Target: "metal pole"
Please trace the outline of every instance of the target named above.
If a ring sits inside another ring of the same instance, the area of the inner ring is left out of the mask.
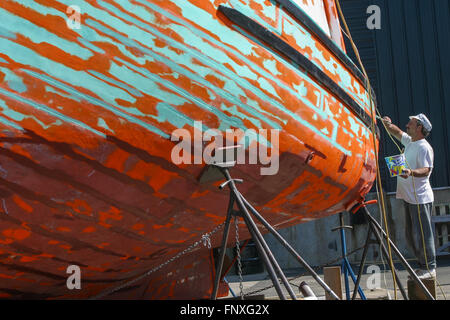
[[[423,283],[418,277],[413,270],[406,260],[402,255],[400,252],[390,239],[389,239],[384,231],[378,223],[370,214],[367,208],[365,207],[364,206],[364,211],[369,220],[371,221],[373,226],[377,228],[390,243],[392,248],[398,257],[401,261],[403,265],[411,276],[419,285],[430,300],[435,300],[434,298],[428,290]]]
[[[220,280],[227,246],[229,231],[231,218],[231,214],[233,209],[234,200],[234,196],[232,192],[230,192],[230,196],[229,203],[227,211],[226,223],[225,224],[224,231],[222,239],[222,245],[220,253],[219,263],[216,272],[215,280],[212,294],[211,298],[212,300],[216,300]]]
[[[359,293],[362,300],[366,300],[366,298],[362,290],[359,286],[357,288],[356,286],[356,282],[357,280],[353,272],[350,264],[347,258],[344,259],[344,264],[346,264],[346,268],[351,277],[353,282],[355,285],[355,287]],[[346,299],[350,300],[349,294],[347,296],[348,298]]]
[[[323,288],[326,292],[336,300],[341,300],[317,274],[298,253],[289,244],[266,220],[259,214],[257,210],[253,208],[249,202],[244,198],[242,196],[242,200],[255,216],[275,237],[289,252],[293,257],[297,259],[300,264],[302,264],[313,277]]]
[[[346,300],[350,300],[348,273],[349,273],[348,266],[346,263],[346,249],[345,236],[344,225],[343,214],[341,211],[339,214],[340,226],[340,230],[341,250],[343,259],[342,266],[342,270],[344,274],[344,280],[346,295]]]
[[[282,290],[274,269],[270,261],[266,252],[260,242],[254,230],[247,220],[248,219],[244,219],[255,243],[257,247],[258,251],[262,258],[265,264],[270,277],[280,299],[282,300],[286,300],[286,296],[284,294]]]
[[[299,288],[300,291],[304,297],[308,300],[318,300],[314,293],[311,289],[304,280],[300,285]]]
[[[243,196],[239,192],[236,187],[236,186],[227,169],[225,167],[224,172],[226,177],[229,182],[229,186],[230,190],[234,193],[237,204],[246,222],[247,226],[251,232],[255,235],[261,246],[268,258],[270,263],[274,267],[276,272],[280,277],[282,281],[288,292],[293,300],[296,300],[297,298],[281,269],[275,258],[269,248],[262,235],[258,229],[255,223],[251,217],[243,201]]]
[[[354,300],[358,291],[359,286],[362,275],[362,274],[364,267],[366,258],[368,251],[368,249],[370,242],[371,229],[369,226],[368,230],[366,242],[362,256],[357,279],[353,293],[352,298],[352,300]]]
[[[229,284],[229,283],[225,277],[223,278],[225,279],[223,279],[228,286],[229,289],[233,297],[236,298],[236,295]]]
[[[374,233],[381,247],[383,255],[384,255],[386,259],[389,259],[389,255],[387,250],[383,242],[382,243],[382,238],[378,231],[376,230],[375,229],[372,223],[369,223],[373,233]],[[394,272],[396,282],[399,287],[400,290],[404,299],[407,300],[409,300],[408,299],[407,295],[399,278],[397,272],[395,268],[394,268],[393,272]]]
[[[272,251],[271,251],[257,227],[250,215],[248,214],[247,220],[250,220],[250,223],[256,232],[256,233],[263,248],[266,252],[268,256],[269,259],[274,267],[275,271],[280,278],[282,282],[289,294],[293,300],[296,300],[297,298],[294,292],[287,279],[278,263],[273,255]]]
[[[344,217],[342,212],[339,213],[340,225],[341,245],[342,249],[343,263],[343,267],[345,280],[346,296],[346,300],[350,300],[350,293],[348,277],[350,275],[355,286],[355,287],[359,293],[362,300],[367,300],[362,290],[359,286],[356,286],[356,282],[357,280],[354,274],[351,266],[348,260],[347,255],[346,239],[345,232],[345,228],[349,228],[352,229],[352,227],[346,227],[344,224]]]

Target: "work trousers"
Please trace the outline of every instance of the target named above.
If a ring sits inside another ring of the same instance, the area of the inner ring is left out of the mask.
[[[406,214],[406,227],[405,232],[407,243],[410,248],[416,257],[420,268],[425,270],[429,269],[430,270],[436,268],[436,262],[435,247],[432,223],[431,222],[433,203],[422,204],[418,205],[405,202]],[[419,212],[420,210],[420,221],[419,218]],[[425,251],[424,248],[424,243],[425,245]]]

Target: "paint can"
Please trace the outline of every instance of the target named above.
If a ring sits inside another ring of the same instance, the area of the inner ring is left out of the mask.
[[[398,155],[397,155],[385,157],[385,160],[391,177],[395,177],[399,175],[401,175],[402,171],[407,168],[406,165],[406,160],[404,154],[400,154]]]

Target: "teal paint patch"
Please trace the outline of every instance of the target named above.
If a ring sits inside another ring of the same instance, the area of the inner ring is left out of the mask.
[[[90,70],[87,72],[105,81],[115,85],[127,91],[131,94],[137,97],[143,97],[142,93],[138,90],[129,86],[128,85],[111,78],[106,76],[103,74],[94,70]],[[112,63],[111,66],[112,68]]]
[[[334,65],[336,61],[333,59],[326,60],[321,51],[316,48],[316,42],[311,35],[303,26],[292,19],[286,14],[282,16],[286,19],[284,25],[284,32],[288,35],[292,36],[295,40],[298,46],[303,49],[310,48],[312,55],[310,59],[316,66],[323,70],[323,68],[320,64],[322,64],[329,72],[336,73]],[[320,63],[316,63],[318,62],[313,59],[317,59]]]
[[[58,95],[75,101],[80,102],[82,101],[80,97],[78,97],[64,93],[50,86],[46,86],[45,88],[46,92],[53,93],[57,94]]]
[[[275,21],[277,19],[277,15],[276,6],[273,2],[274,1],[270,1],[270,5],[268,5],[266,4],[267,0],[256,0],[256,3],[261,4],[259,5],[263,6],[263,12],[264,16],[268,17]]]
[[[110,128],[109,127],[103,118],[98,118],[97,125],[98,126],[103,128],[113,133],[114,134],[116,133]]]
[[[239,42],[235,42],[232,47],[226,47],[227,51],[231,52],[239,58],[243,62],[240,66],[232,59],[231,59],[222,51],[210,46],[203,48],[204,52],[208,52],[210,57],[206,60],[201,61],[208,64],[213,63],[212,67],[220,70],[231,77],[229,70],[222,67],[225,63],[229,64],[236,71],[233,80],[239,83],[243,83],[242,85],[249,88],[252,92],[257,93],[262,100],[266,101],[270,98],[262,93],[260,89],[250,85],[244,78],[255,80],[259,77],[258,74],[264,75],[267,78],[277,83],[278,79],[251,61],[241,52],[234,49],[235,45],[241,43],[245,40],[247,46],[251,45],[246,37],[243,37],[240,33],[230,32],[228,29],[228,34],[226,38],[239,36],[241,38]],[[192,47],[198,49],[198,42],[193,42],[192,39],[201,39],[202,42],[206,41],[210,42],[219,47],[224,47],[224,43],[218,41],[191,24],[177,17],[153,4],[137,0],[141,3],[155,11],[169,18],[177,23],[170,27],[179,34],[186,35],[184,41]],[[274,117],[286,125],[288,119],[282,119],[276,116]],[[283,88],[292,92],[292,89],[288,87],[284,84],[278,83]],[[260,107],[253,103],[255,109],[260,109]],[[243,49],[242,44],[238,48]],[[239,78],[235,78],[236,74],[238,74]],[[249,66],[257,72],[251,70]],[[178,45],[173,42],[172,45]],[[181,49],[186,51],[186,48]],[[219,62],[215,61],[217,58]]]
[[[25,7],[33,10],[43,15],[48,16],[46,15],[60,16],[66,18],[67,16],[61,12],[51,7],[42,5],[36,2],[37,1],[19,0],[10,0],[10,1],[18,3]]]
[[[331,144],[336,147],[342,149],[336,142],[337,126],[338,125],[331,112],[327,113],[320,106],[316,106],[309,101],[306,97],[300,94],[299,100],[303,102],[306,106],[318,113],[323,119],[329,118],[332,123],[334,127],[333,133],[333,137],[330,138],[326,136],[326,140],[330,141]],[[299,66],[295,65],[289,61],[275,53],[274,53],[272,49],[261,43],[261,46],[266,48],[269,51],[273,53],[273,57],[282,64],[296,73],[301,75],[304,79],[313,84],[315,89],[319,95],[319,97],[327,94],[315,81],[311,79],[303,72],[299,72],[300,68]],[[324,136],[322,132],[317,128],[312,125],[308,122],[302,119],[296,114],[291,111],[280,104],[272,101],[279,109],[291,116],[297,121],[303,124],[312,130],[319,135]],[[294,96],[298,96],[298,92],[294,91],[290,88],[288,86],[282,87],[291,92]],[[234,27],[240,32],[246,35],[250,38],[254,38],[250,35],[249,35],[243,30],[237,27]],[[279,86],[283,86],[283,82],[278,81]],[[345,150],[347,155],[351,151]],[[304,89],[300,87],[301,90],[306,90],[306,86]],[[260,43],[258,39],[253,40]],[[293,88],[297,88],[295,84]]]
[[[231,80],[226,81],[225,85],[228,90],[225,91],[231,92],[233,97],[227,96],[227,99],[232,99],[238,93],[245,96],[235,84],[236,83],[243,83],[238,81],[245,77],[253,79],[257,79],[258,76],[253,72],[249,74],[250,69],[246,66],[241,66],[237,64],[222,51],[206,43],[204,38],[196,36],[191,31],[184,29],[179,31],[180,25],[174,25],[170,28],[179,34],[185,35],[185,41],[190,43],[191,47],[197,48],[203,52],[208,52],[211,58],[219,59],[219,63],[214,63],[213,70],[218,70],[223,73],[231,76]],[[173,46],[178,48],[188,53],[206,64],[211,65],[212,59],[207,59],[202,55],[195,54],[194,50],[192,50],[185,46],[182,46],[178,43],[154,29],[129,16],[125,15],[114,7],[106,5],[113,13],[126,19],[150,31],[159,37],[163,38]],[[160,53],[163,53],[168,56],[170,60],[192,66],[192,63],[186,64],[186,61],[180,61],[178,54],[166,51]],[[261,82],[270,93],[276,96],[278,96],[273,86],[264,79]],[[204,76],[213,71],[196,66],[196,71],[204,77]],[[228,69],[223,66],[225,62],[233,66],[239,76],[238,78],[235,73],[230,73]],[[234,33],[228,31],[227,37],[234,36]],[[256,87],[251,86],[249,90],[255,91]],[[245,47],[249,46],[248,41],[244,38],[246,42]],[[250,84],[246,83],[244,87],[248,88]],[[219,88],[212,88],[213,91],[220,90]],[[194,38],[197,38],[195,43],[191,43]],[[239,99],[232,102],[239,104]],[[219,25],[214,19],[215,27]],[[134,13],[138,15],[144,11]],[[140,17],[145,20],[145,15]],[[261,99],[266,101],[266,96]],[[220,62],[220,58],[225,59]],[[269,116],[277,117],[273,114]],[[124,1],[119,2],[123,5]],[[153,49],[158,51],[158,48]]]
[[[41,121],[33,115],[26,115],[16,111],[8,107],[6,103],[2,100],[0,100],[0,108],[2,108],[2,113],[7,117],[16,121],[20,122],[24,120],[25,119],[32,119],[41,126],[45,130],[53,126],[59,126],[63,123],[58,119],[49,125],[46,125]],[[8,92],[1,89],[0,88],[0,93]],[[24,99],[22,99],[22,103]]]
[[[261,68],[253,64],[254,65],[245,63],[250,61],[244,57],[243,63],[245,68],[249,71],[248,65],[252,65],[253,68],[258,68],[258,72],[261,70],[265,77],[266,76],[271,76],[271,77],[275,82],[277,79]],[[292,118],[296,118],[295,117],[291,115],[293,114],[287,110],[279,103],[276,106],[282,110],[288,113]],[[244,39],[248,46],[248,40],[244,37],[234,32],[229,32],[229,34],[233,34],[235,36],[239,36],[241,40]],[[108,14],[105,15],[110,17],[109,18],[109,19],[104,20],[110,22],[110,19],[117,19]],[[216,40],[209,37],[211,39],[222,46],[224,45],[222,44]],[[91,29],[84,25],[83,26],[82,30],[89,29]],[[253,104],[253,108],[259,108],[258,104]],[[198,34],[200,30],[198,30],[194,27],[194,31]],[[144,1],[139,1],[148,5],[154,5],[152,4],[148,4],[148,3]],[[134,59],[136,61],[143,61],[138,59],[135,56]],[[234,53],[238,53],[241,57],[242,56],[236,49]],[[283,119],[283,122],[286,123],[288,119]],[[283,87],[290,89],[291,92],[295,92],[292,90],[286,86]],[[118,30],[123,30],[121,29],[114,25],[115,28],[118,28]],[[95,16],[96,19],[100,20],[99,17]],[[262,99],[265,101],[270,101],[272,104],[272,101]],[[252,102],[249,102],[248,106],[250,106]],[[233,51],[234,49],[226,48]],[[126,3],[123,1],[121,1],[121,3]],[[284,65],[287,62],[283,62]],[[294,120],[298,120],[298,116],[297,118]],[[156,7],[155,4],[154,7]],[[235,43],[232,44],[235,45]],[[167,26],[170,27],[172,26]],[[283,85],[285,84],[280,84]],[[263,98],[265,97],[260,97]]]
[[[249,63],[237,64],[234,60],[229,58],[223,51],[213,46],[208,45],[208,43],[212,43],[220,48],[224,47],[224,42],[219,42],[217,40],[186,21],[179,18],[153,4],[146,1],[136,0],[145,6],[167,17],[176,22],[175,24],[162,26],[162,27],[169,28],[178,34],[185,35],[184,40],[190,47],[198,48],[199,43],[204,52],[209,52],[212,61],[216,60],[223,64],[226,62],[241,76],[249,79],[256,80],[258,75],[248,67]],[[232,49],[234,47],[238,44],[240,49],[244,49],[252,46],[246,38],[237,33],[231,33],[227,29],[227,38],[233,39],[236,37],[240,37],[239,41],[233,42],[233,47],[227,47],[227,50],[232,50],[240,59],[244,59],[242,53]],[[155,30],[146,26],[150,30],[155,31]],[[141,11],[137,13],[139,17]],[[186,51],[187,47],[182,49]],[[177,44],[172,42],[172,45]]]
[[[94,30],[90,28],[83,23],[81,29],[73,29],[72,32],[77,32],[80,36],[77,40],[84,46],[93,51],[101,53],[103,50],[91,43],[94,42],[100,42],[109,43],[116,46],[123,54],[132,59],[136,59],[136,57],[123,45],[119,43],[115,42],[111,39],[100,35]],[[18,1],[14,1],[17,2],[24,6],[33,10],[43,15],[48,15],[57,16],[66,21],[67,15],[62,12],[47,6],[43,6],[33,1]]]
[[[232,120],[216,108],[210,105],[183,89],[176,86],[172,83],[161,78],[145,69],[140,69],[118,58],[117,60],[127,66],[128,71],[122,67],[118,69],[120,74],[124,77],[132,84],[136,82],[141,84],[144,93],[145,92],[154,88],[161,91],[161,94],[166,95],[164,101],[168,101],[171,105],[176,105],[181,103],[170,103],[172,98],[177,100],[183,99],[176,95],[170,93],[159,88],[159,84],[179,94],[186,99],[180,100],[184,103],[190,101],[209,112],[215,115],[222,120],[218,130],[225,130],[229,125],[234,124]],[[154,95],[159,93],[152,90],[150,94]],[[110,70],[113,75],[118,71]]]
[[[16,40],[17,38],[16,34],[15,34],[12,32],[11,32],[4,27],[0,26],[0,37],[4,37]]]
[[[240,123],[236,125],[233,127],[241,128],[245,128],[245,126],[242,121],[241,119],[245,118],[245,114],[244,116],[240,111],[239,113],[237,106],[235,105],[228,107],[224,104],[222,102],[221,107],[221,109],[237,117],[233,118]],[[257,119],[255,119],[257,128],[262,128],[262,126],[259,120]],[[258,123],[259,121],[259,125]]]
[[[0,72],[4,74],[4,80],[11,89],[17,92],[22,93],[28,90],[27,89],[27,88],[23,81],[23,79],[11,71],[10,69],[6,68],[0,67]]]
[[[84,48],[73,42],[63,39],[45,29],[38,26],[32,23],[27,20],[14,15],[0,7],[0,14],[2,21],[3,28],[7,28],[7,31],[17,34],[21,34],[28,38],[35,43],[47,43],[61,49],[62,50],[71,55],[77,56],[84,60],[86,60],[93,56],[92,52]]]
[[[276,75],[274,76],[281,75],[282,75],[282,73],[278,71],[277,67],[276,66],[276,61],[274,60],[269,60],[265,59],[263,63],[264,67],[272,73],[270,74]]]
[[[306,97],[307,93],[307,89],[304,83],[304,81],[303,81],[299,84],[301,85],[295,85],[294,83],[293,87],[298,93],[301,97]]]
[[[193,73],[173,62],[173,60],[177,59],[177,56],[173,56],[172,59],[168,59],[157,54],[141,46],[132,40],[125,38],[119,34],[106,28],[87,18],[86,23],[91,26],[99,28],[102,31],[110,35],[119,39],[130,46],[138,47],[142,51],[150,55],[155,59],[164,63],[177,72],[185,75],[199,83],[205,86],[210,87],[213,92],[222,94],[221,95],[234,103],[238,104],[245,108],[245,107],[235,95],[230,93],[226,90],[221,89],[217,87],[211,87],[211,84],[203,78]],[[278,129],[279,125],[264,117],[255,110],[248,110],[248,112],[254,115],[258,118],[261,118],[274,127]],[[181,89],[176,87],[170,82],[162,79],[158,77],[160,82],[170,87],[179,92]],[[233,92],[238,90],[234,82],[231,81],[226,83],[225,87]],[[155,78],[157,75],[150,74],[146,69],[136,70],[151,77]],[[131,68],[136,68],[128,63],[120,59],[116,59]],[[214,113],[215,109],[208,106],[208,110]],[[223,113],[221,117],[219,114],[219,119],[224,119]],[[190,67],[194,67],[190,64],[191,58],[188,59]],[[179,62],[180,63],[186,63],[186,60]],[[140,85],[136,84],[133,86],[137,87]],[[151,95],[156,95],[153,91]],[[252,121],[252,118],[247,118],[251,121]],[[204,59],[204,57],[200,57],[198,58]]]
[[[191,68],[193,67],[191,55],[196,58],[199,59],[206,64],[210,64],[212,60],[208,59],[207,60],[203,54],[196,54],[190,49],[178,43],[172,43],[173,46],[187,51],[186,53],[180,56],[179,54],[165,50],[163,54],[168,55],[168,59],[161,56],[141,46],[136,42],[104,27],[96,22],[89,19],[85,21],[87,24],[115,37],[124,43],[133,46],[150,55],[155,59],[163,62],[179,73],[184,74],[189,77],[205,86],[209,86],[212,90],[213,92],[220,93],[224,97],[237,104],[245,108],[245,107],[235,95],[241,90],[234,84],[242,78],[233,73],[232,75],[235,79],[226,81],[225,87],[229,90],[222,90],[221,88],[213,87],[211,88],[211,84],[204,80],[204,72],[202,78],[184,69],[180,68],[180,65],[186,65]],[[113,13],[123,17],[138,25],[142,24],[141,22],[128,16],[126,16],[115,8],[112,7]],[[230,74],[229,70],[223,66],[223,63],[216,63],[215,68],[226,74]],[[151,30],[158,36],[170,42],[174,40],[154,30]],[[263,120],[276,129],[280,129],[279,125],[266,118]],[[207,50],[203,49],[204,52],[207,52],[212,55],[211,48]],[[201,43],[196,43],[193,47],[201,47]],[[276,95],[276,91],[272,88],[272,94]],[[255,110],[247,110],[254,115]],[[270,99],[268,96],[261,99],[264,100]],[[252,86],[249,90],[253,90],[257,89]],[[150,29],[149,26],[142,26],[148,29]],[[277,118],[272,113],[270,116]],[[259,108],[258,112],[262,112],[261,108]],[[268,84],[265,86],[269,87],[272,86]],[[245,96],[244,92],[240,93]],[[173,61],[177,61],[176,65]],[[156,46],[154,50],[158,49]],[[263,118],[262,115],[258,116]]]
[[[16,62],[26,65],[30,65],[41,70],[45,73],[50,75],[55,78],[62,79],[68,83],[70,83],[74,86],[84,88],[89,91],[95,90],[95,93],[103,100],[115,106],[115,99],[121,99],[132,103],[135,102],[135,98],[130,95],[124,90],[110,86],[102,81],[90,75],[83,71],[74,70],[64,65],[41,56],[34,51],[6,39],[0,38],[0,52],[14,58]]]
[[[150,3],[147,3],[147,7],[149,7],[153,10],[160,13],[174,21],[176,21],[180,29],[182,25],[186,27],[185,29],[181,29],[176,33],[183,34],[187,34],[187,32],[191,32],[204,39],[218,46],[223,46],[223,44],[219,42],[215,39],[200,30],[195,26],[173,15],[169,12],[162,9],[157,6]],[[260,74],[273,81],[277,82],[277,85],[290,92],[295,95],[299,93],[294,91],[289,87],[283,83],[279,81],[265,70],[261,68],[248,59],[240,52],[227,46],[227,50],[231,51],[241,60],[246,68],[248,66],[255,70]],[[286,67],[292,70],[297,73],[299,72],[299,67],[292,63],[288,63],[283,59],[276,56],[273,57],[282,63]],[[317,89],[323,91],[317,84],[306,75],[302,74],[303,77],[309,82],[315,85]],[[303,101],[311,107],[311,103]],[[186,37],[185,41],[189,40],[191,37]],[[138,0],[141,3],[146,4],[144,1]],[[328,116],[332,117],[335,116],[331,114]],[[260,41],[255,40],[256,44]],[[195,45],[191,44],[191,46],[196,47]],[[287,120],[283,120],[284,124]],[[243,77],[246,75],[244,73]]]
[[[77,0],[77,5],[82,8],[82,12],[88,16],[94,17],[100,21],[107,21],[109,26],[110,25],[118,30],[123,30],[131,33],[136,32],[140,32],[139,29],[134,26],[124,23],[119,19],[111,15],[105,10],[104,10],[91,6],[87,1]],[[115,42],[107,37],[101,36],[94,30],[85,25],[84,20],[80,29],[73,29],[72,31],[78,33],[82,39],[90,43],[91,46],[96,46],[91,42],[101,42],[110,43],[118,47],[121,52],[132,60],[136,60],[142,62],[140,63],[145,63],[145,59],[144,61],[134,55],[123,45],[119,43]],[[73,1],[61,0],[60,1],[68,6],[73,5]],[[67,18],[67,16],[62,16],[63,20]],[[100,48],[97,49],[101,50]]]
[[[227,37],[221,37],[221,39],[224,43],[229,45],[238,47],[242,50],[244,54],[249,55],[255,54],[255,50],[257,47],[248,43],[247,41],[240,36],[229,32],[229,28],[225,25],[218,24],[215,16],[213,16],[209,13],[196,6],[188,1],[170,1],[174,4],[181,9],[183,16],[190,17],[196,17],[195,20],[198,25],[203,28],[207,30],[214,30],[216,34],[227,35]],[[145,1],[139,0],[137,1],[142,3]]]
[[[277,28],[280,30],[275,30],[271,25],[257,15],[254,11],[248,4],[243,5],[240,0],[229,0],[231,6],[237,9],[257,22],[276,34],[280,35],[283,31],[293,37],[301,49],[309,48],[312,52],[312,56],[305,54],[314,64],[322,70],[325,69],[335,75],[339,76],[341,80],[338,84],[351,96],[367,106],[368,106],[368,97],[364,94],[359,94],[361,87],[357,81],[356,93],[352,90],[353,86],[352,81],[353,77],[347,70],[343,68],[337,60],[331,55],[331,59],[326,59],[321,51],[317,48],[316,43],[309,32],[303,26],[293,19],[284,11],[280,11],[281,15],[278,19],[280,23]],[[267,6],[263,0],[254,0],[262,6],[264,12],[276,22],[275,14],[269,13],[270,12],[275,12],[275,6],[271,5]],[[281,20],[285,23],[281,26]],[[302,11],[304,10],[295,4]],[[282,26],[285,29],[281,30]]]
[[[124,112],[113,107],[109,105],[103,101],[80,92],[79,91],[56,80],[48,77],[42,74],[38,74],[32,71],[25,70],[23,71],[35,77],[51,84],[73,95],[81,98],[93,104],[93,105],[97,105],[125,119],[131,123],[134,123],[140,126],[165,138],[170,138],[170,136],[161,130],[139,119],[133,117]]]
[[[263,19],[251,8],[248,0],[243,0],[246,2],[242,4],[242,0],[228,0],[229,6],[239,11],[243,14],[249,17],[260,24],[264,25],[267,29],[276,34],[281,35],[283,30],[275,28],[269,24]],[[259,4],[262,8],[263,14],[270,19],[275,20],[276,18],[276,6],[268,6],[262,1],[252,0],[253,6],[255,3]],[[279,27],[280,25],[276,26]]]
[[[105,54],[105,51],[102,49],[94,45],[88,41],[82,38],[78,38],[78,41],[82,44],[89,49],[93,51],[101,54]]]
[[[25,118],[26,118],[26,116],[9,108],[5,101],[1,100],[0,101],[0,106],[2,109],[2,113],[9,118],[20,122],[21,121]]]
[[[13,122],[1,116],[0,117],[0,123],[2,123],[2,124],[13,128],[19,130],[23,131],[24,129],[20,126]]]
[[[281,98],[276,91],[274,86],[271,85],[265,78],[261,77],[259,79],[258,77],[258,82],[261,88],[272,94],[275,97],[281,100],[282,100]]]
[[[239,95],[250,99],[241,88],[244,88],[252,92],[263,101],[275,101],[259,88],[250,83],[247,79],[260,80],[269,92],[276,96],[278,96],[272,85],[251,70],[247,65],[235,66],[235,62],[227,56],[221,51],[209,45],[204,48],[197,43],[194,47],[202,51],[199,53],[187,47],[183,47],[179,44],[173,43],[172,45],[176,46],[182,50],[186,50],[188,53],[193,55],[203,63],[210,67],[209,74],[212,74],[225,82],[224,88],[213,87],[210,83],[202,79],[198,78],[204,86],[209,86],[215,93],[219,93],[231,102],[238,105],[244,109],[247,107],[238,99]],[[273,127],[278,129],[281,127],[268,118],[272,118],[284,123],[286,123],[286,119],[283,119],[278,116],[263,109],[258,105],[255,104],[255,110],[249,111],[253,116],[261,117],[266,122]],[[227,64],[231,65],[235,72],[226,67]],[[191,38],[186,37],[184,41],[189,42]],[[254,111],[260,112],[260,116],[256,115]],[[216,54],[216,51],[221,52]],[[222,74],[226,76],[221,76]]]
[[[170,105],[166,103],[162,102],[157,104],[158,117],[153,117],[159,122],[163,122],[167,121],[173,125],[178,128],[183,128],[187,124],[192,125],[194,124],[194,120],[180,112]]]
[[[150,73],[144,68],[139,68],[119,58],[116,58],[117,61],[124,65],[120,66],[117,63],[113,62],[109,70],[109,74],[124,81],[129,85],[136,88],[137,87],[141,88],[142,92],[161,100],[166,101],[172,105],[182,105],[188,101],[176,94],[175,94],[161,88],[159,84],[167,82],[157,76]],[[148,78],[141,75],[144,73]]]

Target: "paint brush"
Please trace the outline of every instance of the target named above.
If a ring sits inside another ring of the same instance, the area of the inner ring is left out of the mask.
[[[376,119],[377,119],[383,122],[384,124],[385,120],[384,119],[377,115],[376,114]],[[390,123],[390,122],[389,121],[389,123]]]

